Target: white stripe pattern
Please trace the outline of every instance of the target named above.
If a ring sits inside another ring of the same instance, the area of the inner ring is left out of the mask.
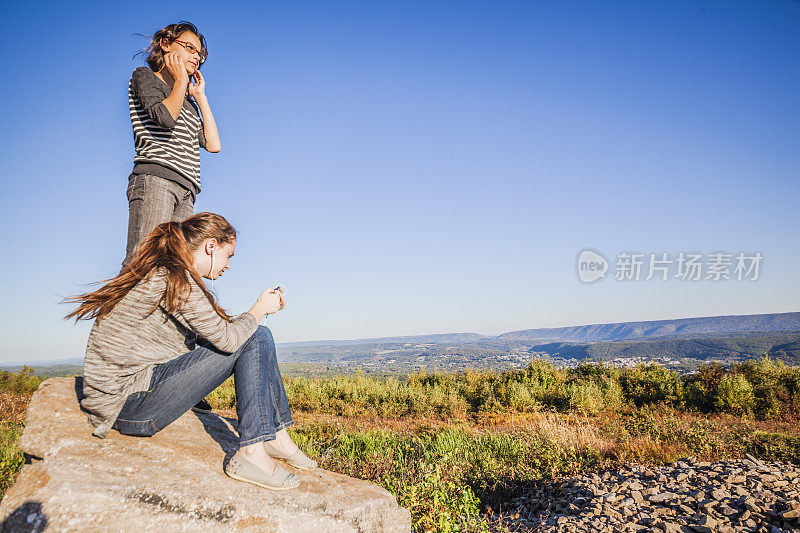
[[[170,169],[180,174],[200,188],[201,183],[199,149],[199,134],[202,123],[194,108],[186,102],[172,130],[160,127],[148,115],[145,109],[135,96],[133,90],[133,81],[130,82],[128,92],[130,113],[136,153],[133,164],[144,163],[155,163]]]

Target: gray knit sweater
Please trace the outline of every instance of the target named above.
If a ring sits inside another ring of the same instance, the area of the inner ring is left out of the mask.
[[[92,434],[104,438],[117,418],[128,396],[133,393],[148,390],[154,367],[158,364],[167,362],[193,349],[195,334],[205,339],[222,352],[233,353],[257,330],[257,321],[250,313],[244,313],[229,323],[220,317],[195,282],[191,280],[192,290],[180,313],[170,314],[159,303],[166,289],[166,277],[164,268],[153,271],[128,292],[109,314],[94,323],[89,337],[84,365],[84,398],[80,403],[89,413],[89,420],[96,428]]]

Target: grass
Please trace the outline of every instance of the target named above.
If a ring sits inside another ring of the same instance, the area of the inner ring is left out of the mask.
[[[25,367],[18,374],[0,370],[0,498],[13,483],[24,461],[22,452],[19,448],[18,441],[24,428],[25,413],[29,399],[43,379],[33,375],[33,369]]]
[[[415,527],[421,531],[485,531],[497,520],[485,512],[484,502],[490,502],[495,505],[518,486],[533,483],[538,479],[576,471],[596,464],[597,456],[584,450],[566,449],[544,438],[521,431],[493,431],[464,424],[447,424],[436,427],[416,426],[384,428],[377,419],[367,427],[356,428],[331,419],[300,422],[292,433],[299,445],[311,455],[319,457],[326,468],[352,476],[373,481],[385,487],[397,497],[399,503],[411,511]]]
[[[681,376],[657,365],[642,365],[633,369],[619,369],[600,364],[586,364],[566,372],[538,359],[525,369],[505,372],[418,373],[405,378],[368,376],[358,372],[347,375],[310,375],[303,368],[284,379],[297,425],[291,431],[299,445],[328,469],[375,482],[389,490],[411,512],[416,531],[477,531],[502,530],[503,502],[533,484],[582,471],[600,469],[629,461],[660,464],[691,455],[710,461],[750,453],[763,459],[800,462],[800,430],[797,424],[799,369],[763,359],[725,368],[707,364],[695,375]],[[0,373],[0,495],[11,485],[23,461],[16,443],[22,431],[25,405],[40,379],[25,371],[18,374]],[[236,400],[232,380],[228,380],[208,397],[219,413],[233,416]]]

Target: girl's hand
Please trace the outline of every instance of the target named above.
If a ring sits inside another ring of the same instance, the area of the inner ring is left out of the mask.
[[[193,82],[189,84],[188,93],[195,99],[204,96],[205,85],[205,81],[202,75],[199,71],[195,71],[191,78]]]
[[[189,78],[183,61],[180,56],[179,52],[168,52],[164,57],[165,65],[178,86],[185,87],[189,82]]]
[[[285,304],[283,294],[281,289],[267,289],[261,293],[253,307],[259,311],[261,315],[275,313],[283,308]]]
[[[273,289],[271,289],[271,292],[278,295],[280,299],[280,305],[279,310],[283,309],[285,305],[285,298],[283,292],[283,288],[280,286],[278,286]]]

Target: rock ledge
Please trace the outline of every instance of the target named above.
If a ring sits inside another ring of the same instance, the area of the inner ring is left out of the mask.
[[[142,438],[123,436],[113,431],[103,440],[91,436],[92,427],[77,403],[82,383],[80,378],[51,378],[42,383],[30,402],[25,432],[20,440],[20,448],[33,460],[24,466],[15,485],[11,487],[0,504],[2,531],[65,531],[82,530],[149,531],[286,531],[343,532],[366,531],[407,532],[411,530],[410,512],[400,506],[389,492],[375,484],[320,469],[310,472],[297,470],[303,482],[298,489],[275,492],[230,479],[222,472],[222,466],[236,451],[235,421],[215,415],[198,415],[190,411],[153,437]]]

